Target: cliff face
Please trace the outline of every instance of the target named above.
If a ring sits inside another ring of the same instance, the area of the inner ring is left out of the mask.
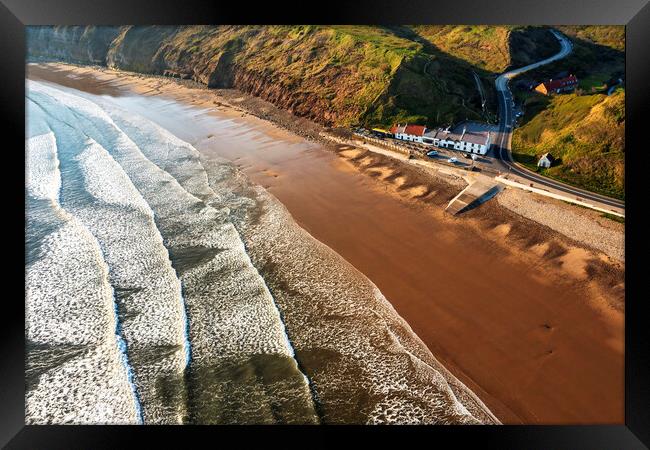
[[[178,26],[58,27],[31,27],[28,31],[28,55],[30,59],[51,59],[84,64],[97,64],[137,72],[189,78],[216,88],[236,88],[265,99],[297,115],[310,118],[326,125],[347,125],[358,123],[389,124],[398,118],[436,126],[437,120],[449,122],[470,117],[479,118],[481,113],[479,96],[468,63],[461,64],[440,54],[430,54],[420,43],[401,33],[380,27],[350,26]],[[462,98],[465,107],[458,114],[451,112]],[[445,63],[446,70],[436,74],[431,70]],[[452,79],[450,74],[458,75],[460,70],[465,82]]]
[[[71,26],[58,26],[54,27],[27,27],[28,57],[42,57],[83,64],[106,65],[106,58],[109,47],[120,31],[120,27]]]
[[[493,71],[509,65],[508,55],[510,27],[461,27],[295,26],[163,26],[63,27],[30,27],[28,31],[28,54],[31,59],[45,58],[85,64],[98,64],[130,71],[192,79],[215,88],[236,88],[269,101],[300,116],[307,117],[326,125],[344,126],[358,123],[387,126],[396,121],[406,121],[432,126],[449,124],[466,119],[482,119],[484,115],[474,73],[478,75],[485,91],[490,97]],[[482,55],[472,63],[467,53],[467,48]]]

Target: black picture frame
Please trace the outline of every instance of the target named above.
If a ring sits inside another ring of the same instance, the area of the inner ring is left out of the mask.
[[[79,0],[0,0],[0,109],[5,130],[4,149],[4,204],[10,206],[3,224],[11,252],[5,260],[4,282],[16,288],[16,295],[4,294],[0,334],[0,444],[9,448],[106,448],[128,447],[142,439],[154,447],[154,441],[178,445],[191,437],[199,437],[215,444],[222,442],[224,433],[236,433],[247,441],[259,432],[271,439],[290,433],[304,446],[309,445],[311,435],[328,435],[332,432],[363,431],[370,439],[385,441],[388,431],[409,438],[411,434],[432,433],[427,442],[434,444],[445,442],[492,448],[552,448],[629,449],[650,447],[650,342],[647,325],[650,321],[643,282],[643,261],[647,232],[643,218],[646,191],[643,187],[644,151],[648,145],[643,121],[648,118],[650,67],[650,54],[646,50],[650,41],[650,5],[647,0],[586,0],[570,2],[561,0],[424,1],[364,0],[349,3],[339,0],[310,5],[303,1],[255,3],[188,0],[180,1],[162,0],[103,0],[91,2]],[[356,427],[207,427],[24,426],[24,303],[19,300],[24,293],[24,271],[18,262],[20,254],[24,256],[24,245],[19,237],[24,231],[24,202],[19,201],[20,189],[24,193],[24,170],[17,167],[24,161],[25,79],[25,25],[89,24],[104,25],[127,24],[220,24],[225,23],[250,23],[265,24],[298,23],[400,24],[405,23],[460,24],[618,24],[626,26],[626,144],[633,151],[626,153],[626,210],[625,425],[542,426]]]

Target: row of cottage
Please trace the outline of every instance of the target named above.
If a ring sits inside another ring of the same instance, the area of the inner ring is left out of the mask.
[[[397,139],[421,143],[427,145],[485,155],[489,149],[491,141],[491,132],[470,132],[464,127],[461,134],[450,131],[449,128],[443,129],[430,130],[423,126],[419,125],[397,124],[391,128],[390,133]]]
[[[427,130],[426,126],[414,125],[398,125],[392,127],[390,132],[395,138],[445,148],[463,151],[485,155],[489,149],[491,136],[490,132],[467,132],[465,126],[461,134],[451,132],[447,129]],[[549,168],[556,162],[555,158],[549,153],[544,153],[538,161],[538,167]],[[386,130],[374,129],[381,132]]]

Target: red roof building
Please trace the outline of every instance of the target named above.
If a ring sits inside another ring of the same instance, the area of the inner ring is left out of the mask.
[[[392,134],[396,135],[407,136],[416,136],[420,137],[424,135],[426,131],[426,127],[418,125],[410,125],[406,124],[404,125],[398,124],[393,126],[390,130]]]
[[[426,130],[426,126],[414,125],[407,125],[404,132],[405,134],[419,136],[423,136]]]
[[[552,79],[539,84],[534,90],[545,95],[549,95],[572,90],[576,88],[578,81],[574,74],[564,78],[554,80]]]

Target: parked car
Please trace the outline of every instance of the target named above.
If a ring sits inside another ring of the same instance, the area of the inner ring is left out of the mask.
[[[451,163],[455,163],[454,164],[458,161],[456,157],[452,157],[448,159],[447,162]]]
[[[434,150],[430,150],[432,151],[427,152],[427,156],[432,157],[436,156],[438,155],[438,151]]]

